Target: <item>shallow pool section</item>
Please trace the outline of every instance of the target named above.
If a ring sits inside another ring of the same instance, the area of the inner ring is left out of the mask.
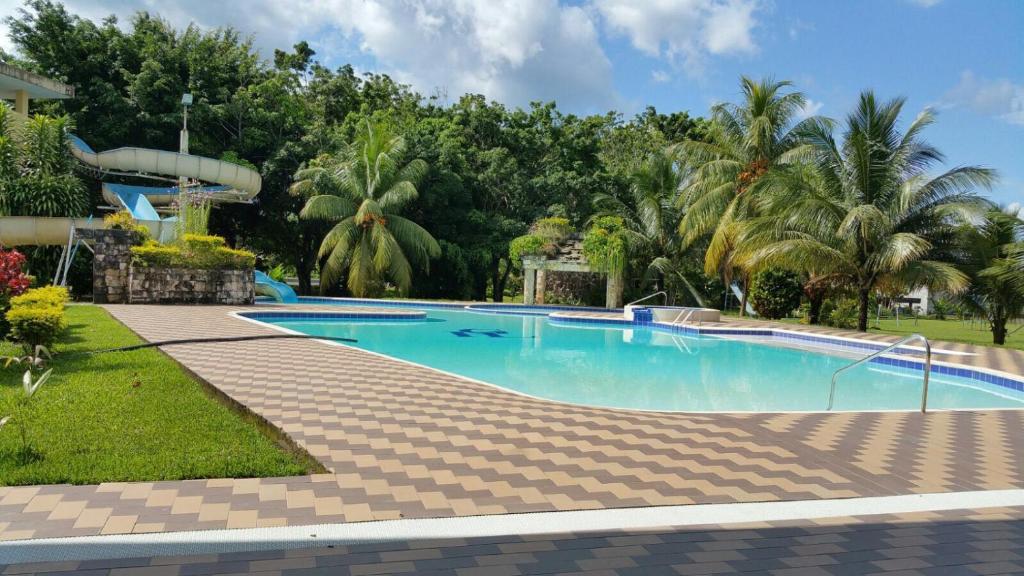
[[[262,317],[258,320],[309,335],[356,339],[352,346],[422,364],[533,396],[572,403],[605,407],[673,411],[804,411],[825,410],[832,373],[859,356],[715,336],[671,334],[649,326],[596,324],[576,325],[510,309],[501,314],[475,312],[455,307],[426,308],[426,319],[396,321],[335,318]],[[919,409],[923,378],[920,370],[868,363],[842,374],[837,387],[835,410],[866,410]],[[928,408],[1024,408],[1024,392],[967,378],[932,374]]]

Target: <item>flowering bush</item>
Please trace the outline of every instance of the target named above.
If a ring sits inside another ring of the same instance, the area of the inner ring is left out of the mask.
[[[9,297],[19,295],[29,288],[31,279],[23,272],[22,268],[26,260],[24,255],[15,250],[11,250],[7,251],[0,249],[0,295]]]
[[[10,305],[10,299],[21,294],[27,290],[31,282],[31,278],[22,271],[26,256],[15,250],[7,251],[0,249],[0,338],[6,337],[9,327],[5,315]]]

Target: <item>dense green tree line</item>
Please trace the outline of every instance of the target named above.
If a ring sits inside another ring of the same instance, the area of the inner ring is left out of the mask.
[[[563,214],[581,227],[594,212],[594,194],[619,194],[627,189],[631,162],[667,144],[700,134],[705,123],[682,112],[664,116],[651,108],[627,123],[616,113],[584,117],[561,113],[554,103],[535,103],[527,109],[511,109],[477,95],[465,95],[449,107],[423,97],[385,75],[357,75],[349,65],[330,70],[319,63],[307,43],[298,43],[292,52],[276,52],[271,62],[261,59],[249,40],[230,28],[206,31],[193,27],[178,31],[154,14],[138,13],[124,27],[112,17],[98,23],[81,18],[51,0],[30,0],[8,22],[18,54],[4,59],[75,86],[76,99],[40,102],[36,111],[71,117],[78,134],[97,150],[129,145],[175,150],[181,122],[180,94],[190,92],[195,96],[190,115],[191,152],[257,165],[265,182],[255,205],[229,207],[214,213],[213,229],[233,242],[259,251],[268,261],[296,268],[303,292],[311,292],[310,275],[319,268],[318,247],[330,225],[298,218],[305,199],[288,193],[296,172],[322,154],[336,152],[353,139],[361,120],[385,118],[406,141],[407,160],[421,158],[429,166],[419,185],[419,200],[404,207],[402,214],[431,231],[442,251],[430,268],[413,268],[412,295],[457,298],[503,297],[509,278],[508,242],[543,214]]]
[[[978,195],[994,183],[995,173],[975,166],[939,171],[943,156],[921,136],[934,118],[926,111],[902,127],[903,100],[881,101],[867,91],[844,122],[799,116],[806,99],[786,81],[740,79],[741,100],[714,106],[708,120],[649,108],[629,120],[616,113],[586,116],[564,113],[551,101],[514,109],[470,93],[449,104],[425,97],[381,74],[357,75],[350,65],[328,70],[305,41],[264,60],[236,30],[174,29],[159,17],[140,12],[124,27],[111,18],[95,24],[48,0],[30,0],[8,23],[18,54],[4,59],[76,86],[76,99],[38,103],[38,111],[67,119],[84,139],[99,149],[130,145],[174,150],[181,119],[180,94],[192,92],[192,152],[258,167],[264,186],[255,203],[215,210],[212,228],[233,243],[257,250],[267,265],[282,264],[297,271],[301,293],[311,293],[313,274],[320,274],[322,291],[374,295],[391,285],[415,297],[501,300],[517,281],[510,242],[516,259],[525,247],[542,250],[551,242],[529,241],[539,222],[565,221],[567,229],[603,235],[583,244],[603,253],[594,257],[626,273],[626,298],[664,289],[672,302],[717,306],[732,281],[747,287],[773,267],[797,274],[812,322],[821,322],[826,299],[844,299],[863,331],[872,300],[879,294],[897,295],[922,284],[944,291],[989,317],[997,342],[1006,336],[1006,321],[1024,309],[1022,228],[1019,214],[1002,212]]]

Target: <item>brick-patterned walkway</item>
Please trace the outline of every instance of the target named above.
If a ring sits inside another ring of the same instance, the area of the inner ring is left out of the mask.
[[[282,430],[329,468],[332,474],[288,478],[228,479],[146,483],[0,488],[0,539],[344,522],[411,517],[437,517],[654,505],[812,499],[1023,487],[1024,476],[1024,411],[800,414],[712,414],[650,413],[579,407],[531,398],[358,350],[307,340],[261,340],[170,346],[164,351],[228,396]],[[147,340],[273,334],[272,329],[228,316],[230,307],[107,306],[110,312]]]
[[[509,576],[524,574],[584,574],[619,576],[734,574],[786,576],[837,576],[871,574],[912,576],[1024,574],[1024,508],[866,516],[754,524],[588,533],[393,542],[330,547],[205,555],[30,564],[0,567],[1,574],[30,574],[106,576],[178,576],[206,574],[248,574],[267,576],[396,574],[400,575]]]

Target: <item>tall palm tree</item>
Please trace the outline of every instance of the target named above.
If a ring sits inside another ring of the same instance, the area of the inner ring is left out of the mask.
[[[671,156],[663,152],[655,152],[630,169],[628,194],[624,197],[602,192],[595,195],[593,202],[597,212],[594,217],[615,216],[621,217],[626,226],[631,252],[645,258],[645,283],[655,279],[658,284],[657,288],[666,290],[670,295],[670,301],[674,301],[673,286],[683,285],[702,306],[703,298],[681,272],[680,261],[685,250],[677,228],[681,218],[680,200],[684,178],[680,164]]]
[[[321,242],[319,257],[322,263],[321,289],[337,284],[347,270],[347,285],[352,294],[360,297],[379,292],[385,280],[391,280],[404,294],[410,289],[412,278],[412,263],[428,270],[430,259],[440,255],[440,245],[424,228],[397,213],[419,196],[416,186],[427,171],[427,164],[418,158],[403,164],[407,150],[404,138],[393,133],[387,124],[368,121],[361,124],[354,141],[336,154],[320,158],[311,166],[298,171],[291,192],[309,196],[300,214],[302,218],[337,222]]]
[[[798,135],[813,119],[794,122],[806,101],[800,92],[786,91],[792,83],[765,78],[758,82],[744,76],[741,80],[743,99],[741,104],[721,103],[713,106],[707,141],[686,141],[676,145],[675,150],[693,170],[686,185],[683,201],[686,211],[679,224],[679,231],[686,246],[710,233],[711,237],[705,257],[704,268],[707,275],[719,275],[728,283],[739,264],[734,258],[737,246],[736,238],[743,221],[756,215],[756,198],[760,178],[775,167],[798,157],[803,147]],[[747,271],[742,273],[745,279],[750,275]]]
[[[879,103],[872,92],[863,92],[856,109],[848,116],[841,144],[834,139],[831,123],[816,120],[802,135],[813,149],[810,163],[790,165],[773,171],[762,178],[761,216],[743,231],[742,240],[751,250],[751,261],[758,265],[777,265],[829,278],[856,291],[859,304],[858,330],[866,331],[869,295],[879,287],[905,289],[922,285],[953,291],[964,290],[969,278],[951,263],[955,259],[957,218],[979,213],[985,203],[973,192],[977,187],[990,188],[996,177],[992,170],[972,166],[958,167],[931,177],[930,168],[944,158],[938,150],[920,139],[921,132],[935,120],[930,111],[923,111],[901,134],[897,124],[904,102],[903,98]]]
[[[984,220],[978,225],[966,224],[960,230],[965,255],[963,268],[971,280],[970,288],[960,297],[963,302],[972,309],[985,315],[989,321],[994,343],[1000,345],[1005,344],[1008,320],[1024,313],[1024,269],[1012,258],[1024,243],[1024,224],[1019,209],[993,208],[985,216]]]

